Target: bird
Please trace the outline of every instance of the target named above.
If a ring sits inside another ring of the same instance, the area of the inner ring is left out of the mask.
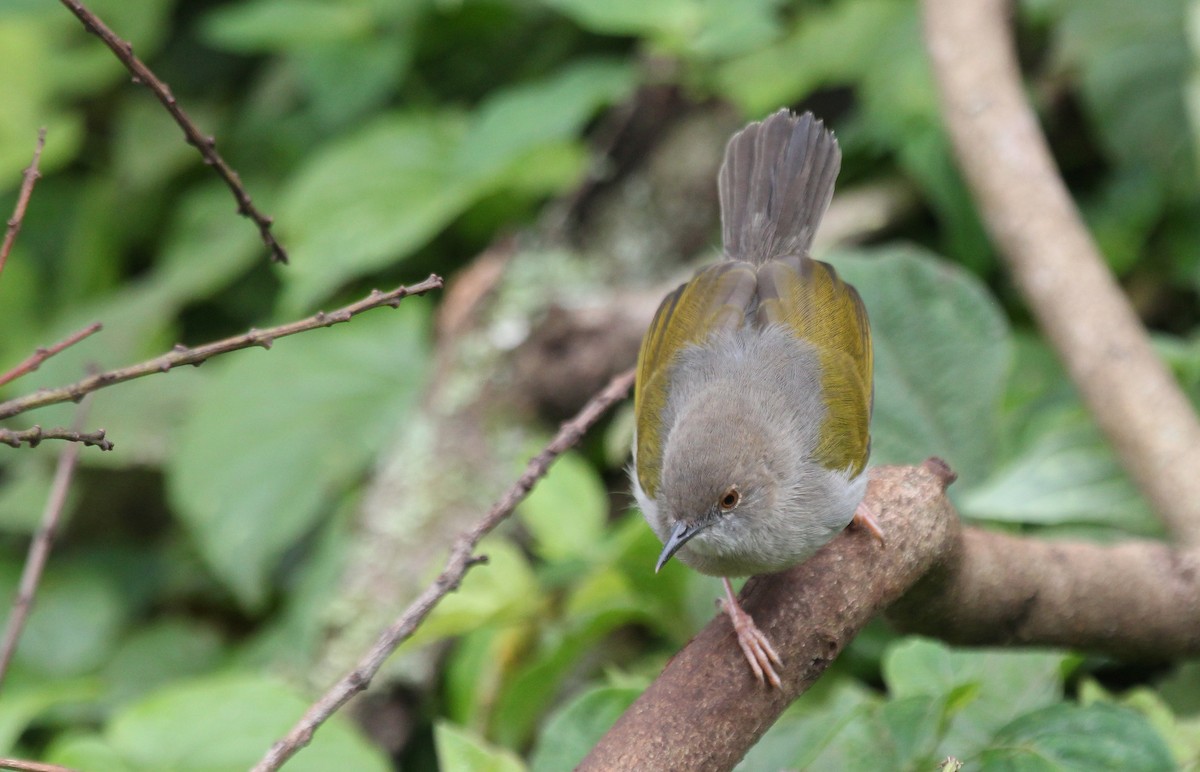
[[[829,265],[808,255],[815,231],[830,202],[842,155],[835,136],[814,115],[783,109],[740,130],[729,139],[718,177],[723,256],[664,297],[643,339],[636,367],[632,491],[649,526],[663,543],[655,572],[673,557],[697,571],[723,578],[725,596],[717,602],[729,617],[741,649],[757,681],[781,688],[779,654],[739,603],[729,577],[778,572],[802,563],[854,520],[883,542],[883,532],[865,500],[874,392],[872,343],[868,313],[857,291]]]

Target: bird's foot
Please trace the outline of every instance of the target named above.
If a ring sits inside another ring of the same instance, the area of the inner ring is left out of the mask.
[[[730,618],[733,627],[737,635],[738,643],[756,678],[762,683],[769,682],[774,688],[781,688],[782,682],[774,666],[782,666],[782,661],[765,635],[758,629],[750,615],[741,608],[728,578],[722,578],[727,595],[718,602],[721,607]]]
[[[881,544],[885,544],[884,534],[878,522],[868,504],[863,500],[856,509],[851,522],[861,528],[865,529],[873,535]]]

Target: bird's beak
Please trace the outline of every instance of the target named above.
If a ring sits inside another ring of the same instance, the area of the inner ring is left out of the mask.
[[[655,573],[659,572],[665,563],[688,541],[703,529],[705,523],[699,522],[690,524],[684,521],[677,521],[669,537],[666,542],[655,567]]]

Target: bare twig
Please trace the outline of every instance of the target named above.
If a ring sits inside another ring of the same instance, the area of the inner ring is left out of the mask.
[[[9,758],[0,758],[0,770],[16,770],[20,772],[78,772],[75,769],[48,763]]]
[[[0,386],[35,370],[46,360],[67,348],[102,329],[102,324],[97,322],[77,331],[61,341],[47,348],[41,347],[37,348],[33,354],[7,372],[0,374]]]
[[[930,460],[921,467],[885,467],[873,470],[868,497],[889,538],[883,549],[866,532],[846,531],[806,562],[787,572],[751,578],[742,592],[742,603],[781,654],[783,689],[763,688],[746,666],[727,616],[720,613],[682,650],[594,748],[578,769],[730,770],[793,700],[812,685],[865,624],[886,607],[889,618],[902,628],[949,641],[974,645],[1059,646],[1154,662],[1200,655],[1200,551],[1175,551],[1158,542],[1130,542],[1109,546],[1075,542],[1048,542],[965,528],[944,494],[946,467]]]
[[[254,346],[269,348],[276,339],[318,328],[344,322],[365,311],[382,306],[396,307],[403,298],[413,295],[420,295],[443,286],[443,280],[438,275],[431,275],[420,283],[408,286],[402,286],[385,293],[374,289],[367,297],[332,312],[321,312],[301,320],[261,330],[253,329],[246,333],[194,347],[178,345],[171,351],[146,361],[122,368],[92,375],[72,384],[52,389],[43,389],[28,395],[0,403],[0,419],[8,418],[32,409],[68,401],[77,401],[85,395],[102,388],[155,373],[165,372],[182,365],[197,365],[216,355]]]
[[[0,246],[0,273],[4,268],[9,254],[21,227],[34,185],[40,176],[38,166],[45,142],[46,130],[43,126],[39,131],[34,153],[30,165],[24,170],[22,183],[12,217],[8,220],[5,236],[3,242]]]
[[[384,662],[399,645],[410,637],[433,609],[446,595],[457,588],[470,568],[485,561],[485,557],[473,555],[477,544],[512,512],[560,455],[579,441],[587,430],[614,404],[626,396],[633,383],[634,371],[630,370],[613,378],[607,386],[587,403],[577,415],[564,423],[550,443],[530,461],[521,476],[495,503],[484,517],[469,531],[459,537],[452,548],[445,567],[437,578],[380,636],[354,669],[340,680],[310,708],[284,739],[277,742],[254,768],[253,772],[269,772],[277,769],[310,741],[315,730],[356,694],[366,689]]]
[[[12,430],[0,427],[0,442],[16,448],[26,443],[30,448],[35,447],[43,440],[54,439],[80,443],[86,446],[97,446],[103,451],[113,450],[114,444],[106,438],[104,429],[88,432],[83,432],[59,427],[48,429],[42,429],[38,424],[28,429],[22,430]]]
[[[0,686],[2,686],[27,618],[34,601],[34,597],[54,540],[81,448],[79,443],[70,443],[60,454],[49,498],[45,507],[40,525],[31,543],[27,559],[22,574],[17,595],[0,643]],[[84,400],[76,410],[74,426],[77,432],[86,419],[90,404],[90,398]]]
[[[100,38],[132,74],[134,82],[143,84],[153,92],[183,131],[188,143],[197,148],[207,165],[213,168],[230,189],[237,203],[237,212],[250,219],[257,225],[262,240],[269,248],[275,262],[288,263],[287,253],[271,232],[272,218],[261,213],[254,205],[239,176],[216,150],[215,137],[203,135],[179,104],[169,86],[161,80],[139,59],[134,55],[132,45],[118,36],[78,0],[60,0],[80,20],[86,30]]]
[[[1183,542],[1200,543],[1200,426],[1192,407],[1150,345],[1144,329],[1090,237],[1059,174],[1036,117],[1026,99],[1009,29],[1012,3],[1008,0],[923,0],[925,36],[941,95],[944,115],[962,167],[990,231],[1033,312],[1065,364],[1080,393],[1126,467],[1175,537]]]

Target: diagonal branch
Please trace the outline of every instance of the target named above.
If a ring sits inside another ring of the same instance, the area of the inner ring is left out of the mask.
[[[261,213],[254,205],[239,176],[216,150],[216,143],[214,137],[203,135],[179,104],[167,84],[161,80],[139,59],[134,55],[132,45],[118,36],[78,0],[60,0],[80,21],[86,30],[101,39],[132,74],[134,82],[143,84],[156,96],[183,131],[189,144],[197,148],[207,165],[211,166],[230,189],[237,203],[238,213],[252,220],[257,226],[262,240],[271,251],[273,262],[288,263],[287,253],[271,232],[272,218]]]
[[[1062,180],[1024,92],[1009,29],[1011,3],[1006,0],[923,0],[925,35],[942,102],[943,113],[960,162],[991,233],[1036,318],[1060,356],[1085,401],[1124,464],[1174,536],[1185,543],[1200,543],[1200,423],[1187,399],[1151,347],[1143,327],[1092,241]]]
[[[72,442],[60,454],[49,499],[44,510],[42,520],[30,545],[28,556],[21,577],[17,594],[0,642],[0,685],[2,685],[34,601],[34,597],[53,544],[82,446]],[[90,406],[90,397],[77,408],[74,423],[76,431],[83,425]]]
[[[45,142],[46,130],[43,126],[39,131],[34,153],[30,165],[24,170],[22,184],[19,191],[13,214],[8,221],[3,242],[0,246],[0,273],[4,268],[9,254],[21,227],[34,185],[40,176],[38,166]]]
[[[410,637],[439,602],[449,593],[457,589],[468,569],[487,560],[485,556],[475,556],[474,550],[482,539],[511,514],[558,457],[579,442],[588,429],[613,405],[625,398],[634,381],[634,371],[630,370],[617,376],[582,408],[577,415],[562,424],[559,431],[547,446],[529,462],[524,472],[471,530],[459,537],[452,549],[444,569],[434,582],[382,633],[354,670],[347,674],[314,703],[286,737],[274,744],[261,761],[253,768],[253,772],[269,772],[276,770],[309,742],[317,728],[356,694],[366,689],[382,665],[398,646]]]
[[[868,621],[885,608],[892,622],[907,630],[967,645],[1051,645],[1156,661],[1200,655],[1200,551],[1175,552],[1160,543],[1132,542],[1111,546],[1021,538],[964,527],[943,492],[951,477],[944,465],[932,459],[920,467],[885,467],[874,470],[868,497],[889,538],[882,549],[866,532],[846,531],[808,561],[787,572],[753,578],[742,591],[742,603],[782,655],[782,689],[761,686],[747,668],[726,615],[718,615],[668,665],[584,759],[580,770],[728,770],[734,766],[788,705],[811,686]]]
[[[45,361],[65,349],[77,343],[103,328],[100,322],[96,322],[70,335],[61,341],[47,348],[38,347],[33,354],[7,372],[0,374],[0,386],[35,370]]]
[[[182,365],[197,365],[216,355],[254,346],[269,348],[276,339],[318,328],[348,321],[354,316],[380,306],[396,307],[403,298],[414,295],[420,295],[443,286],[443,280],[438,275],[431,275],[418,284],[400,287],[385,293],[375,289],[365,298],[332,312],[320,312],[301,320],[261,330],[253,329],[246,333],[191,348],[179,345],[169,352],[137,364],[89,376],[73,384],[51,389],[45,389],[0,403],[0,419],[8,418],[32,409],[68,401],[77,401],[85,395],[105,387],[155,373],[163,373]]]

